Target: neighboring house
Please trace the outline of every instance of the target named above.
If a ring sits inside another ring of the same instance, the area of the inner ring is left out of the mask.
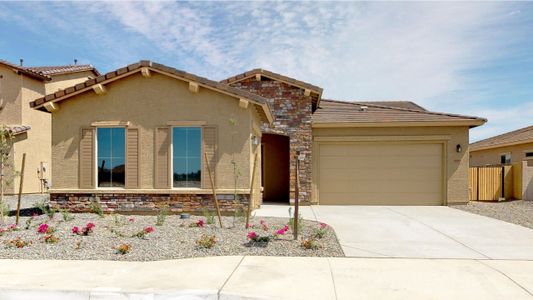
[[[346,102],[322,99],[322,88],[258,68],[219,82],[213,81],[149,61],[141,61],[30,102],[32,108],[52,114],[53,182],[51,193],[51,204],[77,211],[87,210],[91,201],[100,201],[105,209],[119,211],[154,211],[167,204],[174,211],[193,211],[205,206],[213,206],[211,186],[205,156],[214,174],[215,188],[224,211],[244,206],[250,197],[255,207],[266,201],[290,202],[295,199],[296,162],[299,161],[299,199],[304,204],[354,204],[441,205],[468,201],[468,142],[469,128],[481,125],[486,121],[476,117],[430,112],[411,102]],[[257,155],[255,185],[251,188],[252,172]]]
[[[525,160],[529,160],[533,163],[533,126],[527,127],[489,138],[470,144],[470,166],[478,166],[520,163]]]
[[[21,171],[22,153],[26,153],[26,161],[23,193],[38,193],[46,190],[42,179],[50,180],[49,172],[51,157],[51,119],[49,114],[34,110],[29,107],[30,101],[61,89],[100,75],[95,68],[89,65],[53,66],[43,67],[27,67],[13,64],[6,61],[0,60],[0,124],[12,129],[15,136],[12,157],[16,171]],[[18,193],[19,178],[18,178],[9,186],[4,190],[8,194]]]

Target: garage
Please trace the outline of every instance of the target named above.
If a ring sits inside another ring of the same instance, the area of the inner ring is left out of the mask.
[[[444,174],[444,143],[440,142],[406,141],[384,142],[325,142],[318,144],[318,181],[319,204],[326,205],[443,205],[445,197]]]

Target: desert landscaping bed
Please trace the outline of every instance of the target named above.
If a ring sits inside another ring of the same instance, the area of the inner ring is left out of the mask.
[[[471,201],[465,205],[454,205],[450,207],[473,213],[493,218],[512,223],[533,229],[533,201],[514,200],[516,201],[494,202],[489,202]]]
[[[179,215],[171,215],[164,217],[164,223],[157,226],[158,216],[99,215],[92,213],[74,214],[56,213],[52,219],[46,214],[29,217],[21,217],[18,227],[14,228],[15,217],[10,216],[0,228],[0,258],[32,259],[99,260],[117,260],[146,261],[208,256],[237,255],[282,256],[327,256],[338,257],[344,255],[332,228],[322,223],[304,220],[299,241],[294,241],[288,218],[251,218],[251,227],[246,230],[243,217],[223,217],[223,230],[216,224],[206,224],[213,222],[213,217],[205,216],[192,216],[188,219],[181,219]]]

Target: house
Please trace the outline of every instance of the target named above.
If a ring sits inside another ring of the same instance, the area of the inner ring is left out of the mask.
[[[27,67],[0,60],[0,123],[14,134],[14,144],[12,148],[12,154],[9,158],[17,171],[21,169],[22,154],[26,153],[26,161],[23,193],[37,193],[45,191],[45,180],[50,180],[49,176],[51,156],[51,118],[49,114],[29,108],[29,102],[37,98],[58,90],[100,75],[96,69],[89,65],[71,65],[61,66]],[[17,177],[11,185],[5,187],[5,194],[11,194],[18,192],[19,178]]]
[[[53,205],[77,211],[87,210],[91,201],[99,201],[105,209],[112,211],[154,211],[167,204],[174,211],[193,211],[213,204],[210,178],[212,174],[219,202],[225,211],[245,206],[251,198],[253,207],[265,202],[294,202],[297,180],[299,189],[298,199],[304,204],[356,204],[441,205],[468,201],[468,129],[486,123],[482,118],[431,112],[411,102],[347,102],[323,99],[320,87],[262,69],[257,69],[217,82],[150,61],[141,61],[35,100],[29,104],[34,109],[50,113],[52,117],[53,183],[50,196]],[[251,187],[252,177],[256,179]]]
[[[504,164],[521,163],[525,160],[531,161],[532,166],[533,164],[533,126],[529,126],[524,128],[523,128],[485,139],[471,144],[470,147],[470,166],[476,166],[495,165]]]

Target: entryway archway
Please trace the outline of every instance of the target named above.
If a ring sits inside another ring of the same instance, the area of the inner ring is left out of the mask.
[[[290,139],[286,136],[273,134],[262,134],[262,175],[263,197],[263,202],[289,203],[290,178],[289,171],[290,167],[289,146]]]

